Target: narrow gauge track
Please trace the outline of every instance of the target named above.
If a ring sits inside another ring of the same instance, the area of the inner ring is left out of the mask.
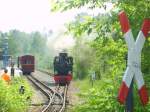
[[[60,95],[60,91],[58,90],[60,90],[60,86],[59,85],[54,89],[56,90],[54,90],[50,88],[42,82],[37,79],[31,75],[26,77],[35,85],[35,86],[39,88],[42,93],[48,98],[48,105],[47,105],[43,108],[42,112],[63,112],[65,109],[66,105],[66,101],[67,93],[68,85],[65,86],[63,91],[62,94],[64,95]]]
[[[67,95],[68,85],[66,84],[64,88],[63,94],[64,92],[63,99],[63,103],[62,107],[61,107],[59,112],[61,112],[65,111],[66,105]]]

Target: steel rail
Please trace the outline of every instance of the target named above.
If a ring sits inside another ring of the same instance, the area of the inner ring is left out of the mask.
[[[60,95],[59,91],[60,87],[58,84],[55,90],[52,89],[42,82],[38,80],[38,79],[31,75],[30,77],[31,77],[43,86],[48,90],[49,90],[51,94],[48,95],[51,96],[47,99],[49,99],[48,105],[41,111],[44,112],[50,112],[48,111],[57,112],[63,112],[65,110],[66,104],[66,99],[67,95],[68,85],[66,84],[64,88],[63,95],[64,96]],[[53,101],[54,101],[56,96],[61,100],[58,102],[63,103],[59,105],[62,107],[55,107],[53,111],[52,109],[53,105]]]
[[[61,97],[59,98],[63,97],[61,95],[52,89],[42,82],[38,80],[38,79],[31,75],[32,78],[42,85],[47,89],[53,94],[55,93],[53,92],[56,92],[56,96]]]
[[[63,112],[65,110],[66,104],[66,99],[67,95],[68,85],[66,83],[64,90],[64,91],[63,104],[60,110],[59,111],[59,112]]]
[[[51,97],[49,104],[47,106],[42,112],[46,112],[49,111],[49,110],[52,106],[52,104],[54,100],[55,96],[56,98],[57,91],[54,91],[53,95]]]
[[[34,82],[34,80],[31,76],[27,76],[28,80],[30,80],[35,86],[39,88],[42,93],[46,95],[44,96],[47,96],[48,100],[49,103],[47,104],[49,104],[51,100],[51,96],[50,96],[49,92],[47,92],[39,86],[39,83],[38,85],[36,79]],[[49,106],[47,105],[42,111],[42,112],[46,112],[45,109],[46,108]]]
[[[56,90],[54,90],[49,87],[45,84],[37,79],[33,76],[31,74],[30,78],[31,77],[43,86],[48,90],[49,90],[51,94],[49,94],[50,98],[50,100],[47,106],[46,105],[46,109],[45,107],[42,112],[46,112],[49,111],[53,104],[53,102],[56,96],[60,99],[62,100],[59,102],[63,101],[63,97],[58,93],[58,91],[60,87],[59,84],[56,88]]]

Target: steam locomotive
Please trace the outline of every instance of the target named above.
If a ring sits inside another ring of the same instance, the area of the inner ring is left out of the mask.
[[[66,53],[59,53],[59,56],[56,56],[54,59],[54,63],[53,61],[54,67],[54,77],[55,83],[64,86],[62,85],[69,84],[72,79],[73,65],[73,58],[67,55],[69,54]]]

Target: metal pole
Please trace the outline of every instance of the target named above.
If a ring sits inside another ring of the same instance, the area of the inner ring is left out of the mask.
[[[8,57],[9,59],[8,54],[8,37],[5,37],[7,36],[3,34],[2,36],[3,38],[3,66],[4,68],[8,66]]]
[[[129,91],[126,101],[126,110],[124,111],[129,112],[133,112],[133,80],[132,80],[129,90]]]
[[[126,100],[125,107],[125,112],[133,112],[133,78],[130,86],[128,95]],[[128,57],[127,53],[125,57],[126,63],[126,68],[128,66],[127,63]]]

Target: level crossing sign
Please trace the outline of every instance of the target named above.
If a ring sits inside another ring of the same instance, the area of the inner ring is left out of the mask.
[[[138,91],[139,93],[140,99],[143,105],[146,105],[148,102],[149,101],[148,96],[148,92],[144,83],[144,81],[141,70],[141,51],[144,44],[145,40],[148,36],[148,34],[150,30],[150,18],[145,19],[137,37],[136,41],[134,41],[133,35],[131,30],[128,18],[124,11],[123,11],[119,13],[119,18],[121,26],[122,31],[124,34],[125,40],[127,44],[128,50],[128,58],[127,67],[125,73],[123,77],[123,80],[119,90],[118,97],[118,101],[122,104],[124,104],[128,95],[129,89],[133,78],[134,78],[136,82],[138,87]]]

